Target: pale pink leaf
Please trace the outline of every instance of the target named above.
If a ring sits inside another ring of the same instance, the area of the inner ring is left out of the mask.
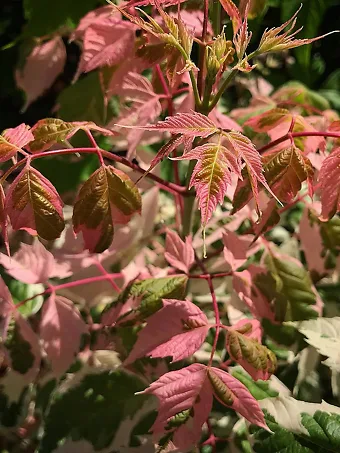
[[[247,388],[239,381],[228,373],[220,369],[215,368],[211,368],[212,372],[216,374],[218,377],[227,387],[233,394],[233,402],[231,406],[235,411],[242,415],[245,419],[254,424],[268,430],[264,417],[264,415],[257,401],[251,394]],[[214,392],[215,397],[216,397],[220,400],[219,396]]]
[[[34,101],[44,93],[54,82],[60,73],[63,71],[66,60],[66,50],[62,38],[58,36],[57,37],[36,46],[27,59],[23,69],[15,72],[17,85],[26,93],[26,102],[24,108],[25,109]]]
[[[221,128],[225,130],[235,130],[241,132],[242,130],[241,126],[235,121],[231,118],[225,114],[224,114],[216,107],[210,112],[209,117],[213,122]]]
[[[222,238],[224,246],[224,257],[230,267],[231,271],[236,271],[240,267],[247,261],[247,251],[251,242],[246,242],[240,239],[236,233],[227,230],[223,233]]]
[[[205,339],[210,326],[205,315],[196,305],[189,301],[182,301],[166,299],[163,302],[163,308],[149,318],[146,326],[138,335],[137,341],[125,364],[129,364],[133,362],[138,358],[146,356],[157,357],[164,357],[171,356],[173,361],[181,360],[191,355],[198,350],[203,343]]]
[[[68,263],[61,264],[57,264],[52,254],[38,241],[34,241],[33,245],[30,245],[22,243],[19,250],[12,257],[8,257],[7,255],[0,253],[0,263],[5,267],[7,274],[18,280],[28,284],[46,283],[48,279],[53,277],[64,278],[70,276],[71,272],[70,272]]]
[[[107,21],[95,22],[85,29],[83,44],[83,49],[78,69],[75,78],[78,78],[82,72],[88,72],[103,66],[112,66],[118,64],[131,55],[134,49],[135,26],[129,22],[116,19],[115,23],[108,23]]]
[[[43,342],[43,346],[51,363],[53,374],[59,376],[66,372],[74,360],[80,349],[82,335],[88,333],[88,328],[86,324],[83,320],[79,312],[72,302],[64,297],[52,293],[48,300],[44,303],[42,311],[40,327],[40,336]]]
[[[23,123],[18,126],[14,128],[6,129],[0,136],[0,163],[8,160],[15,156],[18,151],[34,139],[32,132],[30,131],[30,127]]]
[[[118,303],[106,311],[104,311],[100,321],[103,326],[113,326],[119,323],[121,317],[124,322],[130,320],[131,316],[129,314],[133,314],[133,310],[139,307],[142,297],[142,296],[137,297],[131,296],[126,302],[122,303]]]
[[[13,310],[15,309],[14,306],[11,295],[8,288],[0,276],[0,338],[3,343],[6,340],[8,327]]]
[[[120,80],[118,85],[112,88],[112,93],[119,95],[123,101],[133,105],[121,109],[120,116],[115,122],[117,126],[130,127],[126,135],[128,142],[128,153],[127,157],[130,159],[134,156],[137,146],[141,140],[145,132],[142,127],[155,120],[161,114],[162,108],[160,101],[160,96],[154,92],[153,88],[149,80],[145,77],[136,73],[130,72],[124,77],[123,81]]]
[[[21,337],[29,344],[30,348],[30,352],[33,356],[33,363],[29,370],[23,375],[28,382],[32,382],[37,376],[40,370],[41,354],[41,350],[38,336],[33,330],[28,321],[22,317],[18,310],[14,310],[13,315],[16,324],[19,329]]]
[[[192,239],[190,236],[186,237],[185,242],[184,242],[175,231],[168,230],[166,237],[165,252],[165,257],[168,262],[174,267],[186,273],[188,273],[191,267],[195,260],[194,251],[192,244]]]
[[[108,5],[96,9],[90,12],[83,17],[80,21],[78,26],[75,31],[71,34],[70,41],[82,38],[87,28],[96,23],[112,23],[112,24],[116,23],[117,19],[121,19],[121,13],[117,10]]]
[[[212,407],[212,394],[211,387],[207,379],[207,369],[204,365],[198,364],[193,364],[185,368],[167,373],[159,379],[151,384],[143,393],[154,394],[159,400],[158,416],[151,430],[156,434],[160,434],[174,431],[173,443],[182,451],[186,452],[200,441],[202,426],[208,417]],[[192,416],[190,415],[189,420],[175,431],[174,427],[168,426],[170,420],[178,414],[187,410],[192,410]]]
[[[327,273],[325,265],[325,259],[323,255],[324,249],[322,239],[320,234],[320,230],[316,224],[312,224],[309,218],[308,212],[308,208],[305,208],[299,226],[299,235],[302,249],[305,255],[309,271],[316,271],[319,275],[323,275]]]
[[[174,116],[168,117],[163,121],[161,121],[154,125],[143,126],[142,128],[146,130],[157,130],[174,134],[181,134],[190,137],[194,137],[199,136],[203,138],[218,132],[218,128],[208,117],[197,112],[193,112],[191,113],[179,113]]]
[[[253,281],[258,275],[266,273],[266,269],[256,265],[250,264],[247,269],[241,272],[234,272],[232,281],[234,290],[240,299],[248,306],[249,310],[254,317],[259,319],[264,318],[274,321],[275,317],[269,302],[256,287]]]
[[[320,185],[322,212],[320,218],[321,221],[327,221],[335,215],[340,209],[340,147],[336,147],[324,161],[319,174],[318,182]]]

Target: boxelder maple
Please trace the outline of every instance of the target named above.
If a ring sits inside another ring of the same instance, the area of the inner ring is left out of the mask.
[[[43,118],[31,127],[24,123],[4,131],[0,137],[0,161],[3,166],[0,190],[0,227],[7,252],[0,255],[6,277],[0,280],[2,369],[9,379],[17,379],[28,410],[17,423],[27,451],[53,452],[60,442],[83,439],[92,442],[95,450],[139,451],[115,444],[116,427],[93,437],[81,426],[64,410],[61,432],[54,439],[49,428],[64,399],[80,393],[74,404],[100,403],[102,397],[125,407],[119,391],[157,396],[157,414],[139,438],[140,451],[187,451],[210,445],[213,452],[223,439],[214,434],[210,416],[215,407],[238,416],[246,433],[245,421],[257,426],[257,435],[269,440],[267,452],[276,452],[270,439],[289,429],[292,452],[310,452],[311,442],[328,451],[340,451],[339,440],[319,440],[305,416],[317,423],[318,410],[340,430],[337,407],[323,404],[299,407],[299,401],[284,393],[287,389],[272,378],[284,354],[277,344],[291,347],[294,360],[316,348],[327,358],[335,382],[340,368],[336,349],[326,349],[324,335],[339,348],[339,334],[331,327],[337,318],[322,318],[323,302],[315,285],[323,279],[334,279],[335,248],[339,247],[340,175],[340,123],[337,112],[315,106],[311,93],[302,84],[289,84],[270,95],[257,90],[249,105],[222,114],[222,98],[229,86],[254,71],[263,55],[309,44],[323,37],[297,40],[294,29],[298,12],[281,26],[265,30],[257,46],[248,27],[248,18],[254,17],[265,2],[222,0],[193,9],[181,1],[133,0],[117,5],[110,3],[86,14],[68,37],[80,45],[81,53],[74,83],[85,73],[98,71],[105,108],[115,102],[115,112],[101,121],[65,121],[61,118]],[[17,84],[26,94],[25,108],[41,96],[63,70],[66,60],[65,29],[39,39],[16,76]],[[80,159],[87,154],[98,156],[98,167],[79,188],[70,211],[52,183],[35,166],[37,160],[67,156]],[[271,234],[284,216],[303,202],[305,207],[295,245],[300,241],[306,260],[300,261],[298,251],[289,253]],[[32,287],[34,292],[15,301],[4,281],[11,284],[10,277]],[[19,229],[39,238],[22,245],[10,256]],[[106,380],[98,395],[92,385],[82,395],[83,384],[102,373]],[[294,413],[294,425],[281,420],[280,407]],[[41,391],[50,382],[50,401],[43,407]],[[120,410],[117,425],[134,412]],[[279,396],[269,388],[262,381],[281,386]],[[158,170],[162,161],[168,162],[167,178]],[[301,330],[311,347],[301,351]],[[145,153],[142,145],[149,145],[156,153]],[[114,150],[103,149],[103,136]],[[296,439],[302,433],[306,443],[301,446]],[[126,158],[114,151],[126,148]],[[314,328],[321,334],[317,341],[313,335]],[[155,434],[150,442],[148,428]],[[331,429],[323,423],[327,436]]]

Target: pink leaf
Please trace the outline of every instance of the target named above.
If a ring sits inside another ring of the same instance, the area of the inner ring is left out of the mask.
[[[170,230],[168,230],[166,237],[165,253],[165,257],[168,262],[173,266],[178,269],[184,271],[182,272],[188,273],[191,267],[195,260],[194,251],[192,244],[192,239],[190,236],[185,239],[185,242],[179,237],[177,233]]]
[[[1,253],[0,254],[0,263],[6,268],[6,272],[14,278],[27,284],[46,283],[48,279],[54,277],[63,278],[67,277],[71,274],[69,270],[69,266],[67,263],[59,265],[55,262],[53,255],[38,241],[34,241],[33,245],[29,245],[22,243],[19,251],[16,252],[13,257],[9,257]]]
[[[241,272],[234,272],[233,277],[233,288],[234,290],[240,298],[248,307],[253,316],[259,319],[264,318],[274,321],[274,314],[271,309],[269,302],[256,287],[253,281],[258,275],[266,273],[266,269],[258,266],[250,264],[247,269]]]
[[[29,370],[23,375],[28,382],[32,382],[37,376],[40,370],[41,354],[41,350],[38,337],[31,327],[28,321],[22,317],[20,313],[16,309],[13,313],[13,317],[23,339],[29,344],[30,348],[30,352],[33,356],[33,363]]]
[[[81,19],[77,28],[72,34],[70,39],[71,41],[77,39],[82,38],[87,28],[96,23],[110,23],[114,24],[117,20],[117,19],[121,19],[121,15],[119,11],[112,8],[112,7],[108,5],[96,9],[91,11],[87,14]]]
[[[225,371],[215,368],[211,368],[211,370],[223,383],[232,393],[232,398],[233,400],[231,406],[233,409],[244,417],[245,417],[249,422],[268,430],[264,417],[264,415],[256,399],[251,395],[249,391],[242,383]],[[222,402],[218,393],[214,390],[214,396]]]
[[[323,162],[319,175],[318,182],[320,185],[322,211],[320,219],[322,221],[327,221],[335,215],[340,209],[340,147],[336,147],[331,153]]]
[[[62,38],[57,36],[53,39],[46,42],[35,47],[27,59],[23,70],[17,70],[15,75],[17,84],[26,94],[26,102],[24,108],[25,110],[34,101],[44,93],[53,84],[57,77],[63,70],[66,60],[66,50]]]
[[[175,416],[184,411],[190,411],[192,415],[189,414],[187,422],[181,425],[174,433],[173,442],[181,451],[186,452],[200,441],[202,426],[207,419],[211,410],[212,404],[212,393],[210,385],[207,379],[207,369],[204,365],[198,364],[193,364],[185,368],[167,373],[155,382],[154,382],[143,392],[155,395],[159,401],[158,415],[152,429],[155,434],[168,433],[175,430],[171,423]]]
[[[113,326],[118,323],[119,325],[119,320],[124,314],[123,321],[128,321],[130,318],[129,311],[133,316],[133,310],[137,308],[140,304],[142,297],[136,297],[132,296],[124,303],[118,303],[114,305],[108,310],[103,312],[101,319],[101,324],[104,326]]]
[[[159,100],[160,96],[154,92],[153,88],[149,80],[145,77],[136,73],[130,72],[124,77],[123,82],[120,80],[118,85],[114,87],[112,92],[119,95],[125,101],[132,105],[128,107],[121,109],[120,117],[116,122],[118,126],[128,127],[132,129],[127,131],[128,149],[128,158],[133,158],[137,146],[141,140],[145,132],[142,127],[156,119],[161,114],[162,108]]]
[[[233,26],[234,36],[242,25],[242,20],[240,12],[236,5],[234,4],[232,0],[220,0],[220,2],[224,10],[226,11],[232,22]]]
[[[204,313],[194,304],[188,301],[169,300],[165,299],[163,302],[163,308],[149,318],[146,327],[139,333],[137,342],[124,364],[129,364],[133,362],[138,358],[146,356],[157,357],[164,357],[171,356],[173,361],[177,361],[190,356],[199,349],[205,339],[210,326]]]
[[[7,212],[14,230],[24,229],[31,234],[38,233],[41,238],[48,240],[55,239],[59,237],[64,227],[63,213],[62,208],[63,204],[61,198],[52,184],[37,170],[27,165],[15,179],[11,185],[6,197],[5,210]]]
[[[223,233],[222,239],[224,244],[224,257],[230,267],[232,271],[236,271],[240,267],[247,261],[247,251],[251,242],[252,241],[246,242],[239,237],[236,233],[227,230],[227,231]]]
[[[311,223],[311,221],[308,214],[309,212],[308,208],[305,208],[299,226],[299,235],[301,243],[301,247],[304,252],[308,267],[309,271],[316,271],[319,275],[323,275],[327,273],[325,266],[325,260],[323,256],[324,248],[320,234],[320,230],[315,222]]]
[[[222,203],[228,187],[232,182],[231,177],[231,170],[239,176],[241,176],[240,169],[241,164],[233,152],[224,146],[220,143],[208,143],[197,147],[186,153],[178,159],[181,160],[190,160],[194,159],[198,161],[191,176],[190,187],[196,187],[199,207],[201,211],[202,224],[205,226],[211,217],[218,203]]]
[[[203,138],[218,132],[218,128],[208,117],[197,112],[193,112],[191,113],[179,113],[174,116],[168,117],[163,121],[161,121],[154,125],[143,126],[142,128],[146,130],[157,130],[174,134],[182,134],[188,137],[194,137],[199,136]]]
[[[235,131],[227,134],[227,140],[229,141],[230,147],[239,158],[242,158],[246,164],[247,169],[254,197],[258,211],[259,211],[259,206],[258,183],[259,181],[275,199],[276,197],[269,187],[263,174],[261,159],[260,155],[251,141],[246,137],[240,133]]]
[[[227,130],[233,130],[241,132],[242,130],[241,126],[235,121],[225,114],[224,114],[216,107],[210,112],[209,117],[213,122],[221,128]]]
[[[223,404],[235,410],[252,423],[268,430],[263,413],[258,403],[243,384],[227,373],[216,368],[212,368],[196,363],[180,370],[168,372],[148,387],[143,393],[153,394],[158,398],[159,402],[158,416],[151,430],[160,437],[161,434],[172,434],[172,441],[179,450],[185,453],[192,449],[200,440],[202,426],[209,416],[212,406],[212,393]]]
[[[116,19],[115,23],[104,21],[96,21],[86,28],[84,35],[83,50],[79,66],[75,78],[77,79],[82,72],[88,72],[105,65],[112,66],[120,63],[126,59],[134,51],[134,46],[135,26],[129,22]]]
[[[0,337],[2,342],[6,341],[8,327],[12,313],[15,308],[12,299],[11,295],[8,288],[0,276]]]
[[[52,293],[48,300],[44,303],[42,311],[40,329],[40,335],[45,349],[51,364],[53,372],[56,376],[60,376],[70,367],[79,351],[82,335],[88,333],[88,329],[79,312],[71,301],[61,296]]]
[[[23,123],[15,128],[6,129],[0,137],[0,163],[8,160],[15,156],[18,151],[34,139],[33,135],[29,128],[30,127]]]

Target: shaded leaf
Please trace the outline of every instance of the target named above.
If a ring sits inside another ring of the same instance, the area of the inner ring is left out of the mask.
[[[40,336],[42,340],[44,348],[51,363],[53,374],[59,376],[66,372],[74,360],[77,353],[79,352],[81,339],[83,334],[88,333],[88,329],[79,312],[71,301],[62,296],[58,296],[53,292],[44,304],[41,316],[40,331]]]
[[[19,250],[11,258],[1,253],[0,254],[0,263],[6,268],[6,272],[14,278],[28,284],[43,283],[47,282],[48,279],[53,277],[64,278],[71,274],[68,263],[57,264],[51,252],[50,252],[38,241],[34,241],[33,245],[30,245],[22,243]]]
[[[18,69],[16,72],[16,77],[17,85],[26,93],[26,100],[24,108],[25,109],[34,101],[44,93],[54,82],[58,76],[63,70],[66,60],[66,50],[61,36],[56,37],[34,47],[32,52],[28,57],[22,70]]]

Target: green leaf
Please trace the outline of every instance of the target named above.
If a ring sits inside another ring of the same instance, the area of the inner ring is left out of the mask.
[[[108,121],[104,97],[99,78],[99,74],[97,72],[93,72],[78,80],[75,84],[71,85],[61,92],[57,100],[57,104],[59,105],[58,115],[66,121],[92,121],[100,126],[104,124]]]
[[[249,374],[245,373],[244,371],[240,371],[232,369],[231,374],[242,383],[246,386],[254,398],[261,400],[270,397],[274,397],[278,395],[278,392],[270,388],[270,382],[261,380],[254,381]]]
[[[323,446],[331,451],[338,452],[340,449],[340,415],[336,414],[330,414],[326,412],[318,411],[312,416],[306,413],[301,413],[301,420],[302,424],[307,430],[309,434],[313,441],[319,445]]]
[[[316,296],[312,289],[312,282],[308,273],[299,262],[283,255],[279,255],[271,253],[266,256],[266,264],[275,282],[276,298],[275,297],[276,312],[279,321],[300,320],[317,317],[317,312],[313,307],[316,303]]]
[[[329,250],[333,251],[340,248],[340,216],[336,216],[326,222],[318,222],[320,227],[320,232],[322,239],[324,247]]]
[[[62,26],[75,27],[81,18],[88,12],[98,6],[98,0],[86,0],[78,1],[60,0],[54,4],[44,0],[24,0],[24,6],[25,16],[28,22],[24,32],[30,36],[43,36],[52,33]]]
[[[136,411],[136,403],[140,407],[147,398],[144,394],[135,396],[135,392],[143,390],[144,386],[139,379],[120,370],[113,372],[106,372],[98,374],[91,374],[84,377],[78,385],[65,392],[59,393],[52,405],[46,418],[45,429],[40,448],[38,453],[51,453],[64,438],[75,441],[84,439],[91,443],[95,450],[101,450],[110,444],[123,420]]]
[[[186,287],[188,279],[184,274],[180,276],[174,276],[158,278],[152,278],[134,282],[125,289],[114,303],[107,306],[106,311],[118,303],[124,303],[131,297],[141,297],[141,302],[138,311],[142,318],[149,316],[154,313],[162,307],[162,299],[176,299],[181,300],[185,295]]]
[[[41,284],[26,284],[21,282],[17,280],[10,280],[9,287],[14,303],[19,304],[20,302],[29,298],[44,291],[44,286]],[[43,296],[37,296],[26,302],[18,308],[19,312],[25,317],[30,316],[38,312],[42,306],[44,300]]]
[[[289,452],[309,452],[317,453],[336,452],[340,452],[340,408],[331,405],[324,402],[320,403],[309,403],[297,400],[291,397],[281,397],[271,398],[260,401],[260,405],[264,412],[267,423],[269,427],[275,434],[271,434],[262,430],[257,430],[255,434],[256,441],[254,451],[264,453]]]
[[[265,415],[265,419],[268,426],[273,433],[272,434],[261,428],[254,428],[254,437],[255,441],[253,447],[253,451],[256,453],[316,453],[316,451],[303,445],[300,441],[294,434],[283,428],[278,424],[276,423],[275,419],[264,411]]]

